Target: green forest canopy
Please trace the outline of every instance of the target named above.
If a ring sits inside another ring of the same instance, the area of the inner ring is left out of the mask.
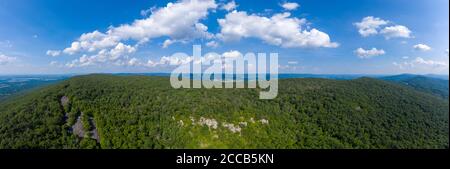
[[[280,79],[279,96],[273,100],[258,100],[259,89],[172,89],[167,77],[92,75],[87,75],[73,78],[8,100],[0,103],[0,148],[154,148],[158,149],[183,148],[449,148],[449,127],[448,123],[449,103],[447,99],[396,84],[369,78],[362,78],[354,80],[296,79]],[[77,136],[72,126],[82,124],[81,130],[85,131],[82,137]],[[92,135],[98,132],[98,139]],[[69,99],[62,103],[63,98]]]

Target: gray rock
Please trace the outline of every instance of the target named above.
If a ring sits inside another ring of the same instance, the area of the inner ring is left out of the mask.
[[[61,96],[60,103],[62,106],[67,106],[69,102],[69,98],[67,96],[63,96],[62,98]]]

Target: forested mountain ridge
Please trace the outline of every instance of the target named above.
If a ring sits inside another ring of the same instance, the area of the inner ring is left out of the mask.
[[[0,103],[0,148],[226,148],[449,148],[449,130],[448,123],[449,105],[448,100],[425,93],[419,92],[407,87],[369,78],[362,78],[354,80],[296,79],[280,79],[279,94],[275,100],[258,100],[259,89],[172,89],[167,77],[92,75],[74,77],[61,82]]]
[[[429,93],[432,94],[443,97],[443,98],[448,99],[449,95],[449,80],[419,75],[405,74],[402,75],[390,76],[380,78],[383,80],[389,81],[397,83],[411,87],[416,90]]]

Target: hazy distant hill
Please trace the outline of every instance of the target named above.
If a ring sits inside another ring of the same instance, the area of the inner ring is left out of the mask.
[[[66,79],[74,75],[67,74],[69,75],[20,75],[0,76],[0,100],[9,98],[10,96],[35,88],[55,83],[61,80]],[[327,74],[280,74],[277,76],[281,79],[302,78],[318,78],[340,80],[351,80],[367,76],[368,75],[358,74],[339,75]],[[409,84],[402,81],[409,80],[414,77],[420,77],[417,75],[412,75],[404,74],[406,75],[388,76],[378,75],[374,75],[368,76],[372,78],[376,78],[384,80],[393,81],[405,85]],[[169,77],[171,73],[144,73],[140,74],[130,73],[121,73],[113,75],[124,76],[148,76]],[[428,75],[424,76],[419,76],[435,79],[439,79],[444,83],[446,82],[442,80],[447,80],[447,84],[448,82],[448,76],[440,75]],[[438,89],[434,94],[438,93],[438,95],[448,98],[448,91],[446,95],[442,89]],[[428,85],[428,80],[421,84],[426,86],[429,85],[434,86],[433,81]],[[433,90],[424,90],[420,88],[416,88],[416,89],[427,92],[433,92]],[[448,85],[447,86],[447,92],[448,90]]]
[[[67,75],[10,75],[8,76],[0,76],[0,100],[5,99],[10,96],[31,89],[55,83],[59,81],[67,78],[71,76]]]
[[[449,75],[442,75],[430,74],[426,74],[428,75],[423,75],[427,77],[442,79],[445,80],[449,80]]]
[[[172,89],[166,77],[129,76],[91,75],[76,77],[29,93],[0,104],[0,148],[448,148],[449,142],[449,105],[448,101],[439,97],[416,91],[408,87],[369,78],[352,80],[298,79],[285,79],[280,81],[279,96],[273,100],[258,100],[259,89]]]
[[[449,82],[450,81],[439,78],[435,78],[426,76],[407,74],[402,74],[404,75],[390,76],[381,78],[381,79],[394,82],[405,85],[409,86],[417,90],[430,93],[439,96],[443,97],[448,99],[449,93]]]

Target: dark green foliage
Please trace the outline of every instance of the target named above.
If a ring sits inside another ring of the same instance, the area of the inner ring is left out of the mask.
[[[162,77],[91,75],[76,77],[0,104],[0,148],[158,148],[344,148],[449,148],[449,132],[448,121],[449,107],[448,100],[384,81],[367,78],[352,80],[292,79],[280,80],[279,95],[275,100],[259,100],[259,89],[171,89],[168,78]],[[87,121],[92,117],[100,137],[99,143],[89,137],[79,138],[69,131],[82,111],[83,128],[88,131],[95,127]],[[219,123],[216,127],[199,124],[200,119],[210,119]],[[70,100],[70,107],[61,106],[60,99],[66,95]],[[232,124],[241,128],[240,132],[232,132],[224,124]]]
[[[411,87],[419,91],[425,92],[442,97],[446,99],[448,99],[449,95],[449,81],[447,80],[437,78],[427,77],[428,76],[412,75],[405,74],[403,75],[392,76],[386,77],[384,77],[381,79],[397,83]]]

